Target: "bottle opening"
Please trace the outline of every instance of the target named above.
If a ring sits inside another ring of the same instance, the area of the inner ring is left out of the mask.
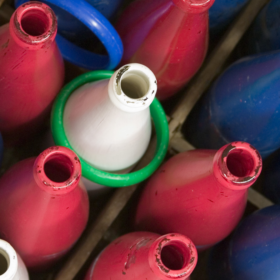
[[[121,88],[124,94],[133,99],[138,99],[143,97],[148,93],[149,87],[149,78],[139,71],[129,71],[123,75],[121,82]]]
[[[6,273],[8,269],[9,265],[9,262],[8,262],[6,254],[4,254],[0,249],[0,275],[2,275]]]
[[[245,150],[241,149],[235,149],[231,151],[230,151],[227,157],[227,162],[226,160],[227,167],[231,174],[237,177],[243,177],[247,176],[252,173],[253,170],[255,165],[254,160],[251,154]]]
[[[161,253],[161,260],[165,267],[171,270],[180,270],[182,269],[189,263],[190,255],[189,251],[183,243],[177,242],[171,242],[173,243],[167,245],[162,248]]]
[[[32,36],[38,36],[42,35],[48,31],[49,23],[49,19],[46,14],[42,11],[37,9],[33,9],[28,11],[24,13],[21,19],[21,26],[24,32]]]
[[[58,183],[64,182],[68,180],[72,176],[74,169],[74,168],[71,161],[67,156],[61,154],[57,154],[49,157],[46,161],[44,165],[44,171],[47,177],[52,181]]]

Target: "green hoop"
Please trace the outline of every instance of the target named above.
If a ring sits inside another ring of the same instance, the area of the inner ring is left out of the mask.
[[[156,98],[150,106],[151,115],[155,126],[157,137],[157,143],[156,152],[151,162],[143,168],[137,171],[126,174],[115,174],[102,171],[93,167],[80,157],[82,169],[82,175],[86,178],[96,183],[107,186],[114,187],[124,187],[139,183],[151,176],[160,165],[165,157],[168,148],[169,136],[169,131],[168,124],[165,113],[160,103]],[[65,146],[75,151],[71,146],[67,139],[63,125],[63,114],[66,103],[72,92],[84,84],[104,79],[110,79],[114,72],[112,71],[100,70],[102,71],[94,71],[83,74],[74,79],[63,88],[57,97],[52,108],[51,121],[51,128],[54,141],[56,145]]]

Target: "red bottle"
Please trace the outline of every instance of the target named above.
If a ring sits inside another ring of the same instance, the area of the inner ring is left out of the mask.
[[[116,28],[123,42],[124,48],[124,52],[122,64],[133,63],[140,63],[145,65],[151,69],[157,78],[158,84],[158,88],[157,97],[161,100],[165,99],[175,94],[197,71],[201,65],[207,52],[208,44],[208,10],[216,0],[159,0],[155,1],[147,0],[139,0],[132,3],[125,11],[117,23]]]
[[[166,280],[175,279],[188,280],[197,263],[197,252],[195,246],[189,238],[179,234],[167,234],[163,236],[154,233],[146,232],[133,232],[120,237],[114,241],[98,256],[89,269],[85,280],[146,280]]]
[[[54,40],[57,32],[57,24],[55,15],[51,9],[46,5],[40,2],[33,1],[22,5],[16,10],[12,16],[9,24],[5,25],[0,28],[0,97],[1,101],[0,112],[0,130],[6,142],[13,143],[20,140],[25,136],[30,134],[40,126],[51,109],[51,104],[63,84],[64,76],[64,67],[62,57]]]
[[[81,166],[78,158],[74,152],[64,147],[55,146],[47,149],[36,158],[30,158],[22,161],[16,164],[1,177],[0,182],[0,237],[9,242],[21,256],[28,268],[42,269],[49,266],[66,253],[76,241],[84,230],[88,219],[89,205],[87,194],[85,188],[79,182],[81,175]]]
[[[224,239],[233,230],[240,220],[243,214],[247,200],[247,189],[257,180],[262,168],[262,160],[257,150],[247,143],[243,142],[234,142],[224,146],[217,151],[211,150],[198,150],[190,151],[176,155],[165,163],[150,180],[145,188],[140,200],[137,210],[136,218],[135,222],[137,229],[153,231],[162,234],[169,232],[177,232],[189,236],[199,250],[205,249]]]

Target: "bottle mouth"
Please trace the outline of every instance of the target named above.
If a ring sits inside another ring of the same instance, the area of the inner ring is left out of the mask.
[[[0,279],[12,279],[16,273],[18,264],[17,255],[15,251],[9,243],[5,241],[0,239]]]
[[[195,246],[190,239],[182,235],[178,234],[167,234],[157,239],[155,245],[151,248],[150,255],[153,262],[154,259],[154,263],[149,265],[153,265],[152,269],[156,269],[158,275],[160,272],[160,277],[165,276],[166,278],[177,279],[185,279],[191,274],[195,267],[197,262],[197,252]]]
[[[225,179],[235,184],[241,185],[251,183],[257,179],[260,174],[262,167],[262,159],[258,151],[254,147],[247,143],[243,142],[234,142],[224,147],[220,159],[220,163],[219,163],[222,174]]]
[[[56,17],[54,13],[50,7],[43,3],[35,1],[31,1],[26,3],[19,6],[15,12],[13,17],[14,27],[14,31],[19,39],[25,43],[31,45],[35,45],[42,44],[48,42],[52,42],[56,34],[57,28],[57,22]]]
[[[109,94],[111,99],[116,105],[124,110],[132,112],[133,111],[139,111],[149,107],[153,100],[156,94],[157,88],[157,83],[156,78],[152,71],[147,67],[143,65],[135,63],[131,63],[124,66],[117,70],[114,74],[110,80],[109,87]]]
[[[50,192],[58,195],[63,194],[70,191],[76,186],[80,179],[81,175],[81,165],[78,156],[71,150],[67,148],[58,146],[54,146],[49,148],[41,153],[37,158],[34,164],[34,172],[35,178],[38,184],[43,188]]]

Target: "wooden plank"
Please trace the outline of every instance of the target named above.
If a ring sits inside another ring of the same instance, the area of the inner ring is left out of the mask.
[[[171,120],[169,124],[170,132],[170,137],[173,137],[174,133],[185,120],[196,103],[217,75],[222,69],[226,61],[248,28],[262,8],[270,0],[251,0],[238,18],[229,30],[207,61],[192,81],[180,102],[171,115]]]

